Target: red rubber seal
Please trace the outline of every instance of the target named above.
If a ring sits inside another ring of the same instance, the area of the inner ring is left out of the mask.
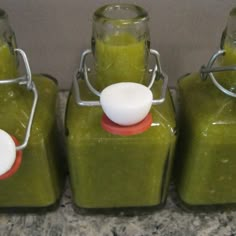
[[[16,173],[20,166],[22,161],[22,151],[20,150],[16,152],[16,159],[11,169],[4,174],[2,175],[0,175],[0,180],[2,180],[6,179],[10,177],[14,174]],[[11,136],[16,145],[19,145],[19,143],[17,139],[13,136]]]
[[[152,116],[150,112],[142,121],[134,125],[128,126],[122,126],[117,124],[112,121],[111,121],[104,113],[102,117],[101,124],[102,128],[108,132],[116,135],[127,136],[139,134],[149,129],[152,123]]]

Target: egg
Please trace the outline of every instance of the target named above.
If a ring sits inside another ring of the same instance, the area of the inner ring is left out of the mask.
[[[142,121],[146,117],[150,110],[152,103],[153,95],[149,88],[141,84],[130,82],[123,82],[119,83],[113,84],[105,88],[101,93],[100,98],[100,102],[103,110],[109,119],[118,124],[122,126],[128,126],[136,124]]]
[[[4,174],[9,171],[12,167],[16,159],[16,147],[14,141],[10,135],[6,132],[5,131],[0,129],[0,176]]]

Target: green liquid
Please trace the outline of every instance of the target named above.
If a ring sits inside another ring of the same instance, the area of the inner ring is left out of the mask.
[[[153,119],[153,124],[148,130],[141,134],[130,136],[126,136],[113,135],[103,130],[100,123],[103,112],[100,107],[83,107],[76,105],[73,93],[69,98],[66,121],[69,134],[67,138],[68,157],[72,190],[75,204],[80,207],[87,208],[139,207],[150,206],[155,206],[164,202],[166,198],[169,182],[176,136],[174,132],[175,124],[173,109],[169,94],[167,96],[165,103],[159,106],[153,106],[151,111]],[[82,99],[98,99],[88,91],[84,81],[80,81]],[[153,88],[154,96],[157,97],[160,92],[162,82],[158,81]]]
[[[0,180],[0,208],[5,207],[43,207],[52,205],[57,201],[61,193],[63,187],[64,171],[62,165],[63,165],[59,148],[58,137],[58,133],[56,121],[56,102],[58,89],[56,84],[52,80],[40,75],[34,75],[33,79],[36,85],[38,91],[39,97],[28,146],[23,151],[22,164],[16,173],[12,176],[4,180]],[[0,128],[13,135],[22,143],[24,138],[33,100],[33,94],[24,87],[19,85],[0,85],[0,105],[1,109],[0,114]],[[14,78],[18,74],[15,57],[5,44],[0,47],[0,79]]]
[[[103,40],[96,40],[95,47],[96,70],[97,80],[99,85],[103,88],[113,83],[124,82],[133,82],[142,83],[144,79],[147,66],[147,45],[144,40],[137,41],[132,35],[126,34],[120,34],[115,36],[111,36],[102,41]]]
[[[235,66],[236,68],[236,47],[226,42],[224,45],[225,54],[219,60],[219,64],[222,66]],[[220,72],[219,77],[223,79],[220,81],[222,85],[226,87],[226,88],[235,92],[236,90],[236,71],[228,71],[226,72],[221,73]]]
[[[215,87],[209,78],[207,81],[202,81],[199,74],[191,74],[181,79],[178,86],[180,101],[180,127],[179,150],[176,162],[177,189],[182,200],[189,205],[210,205],[217,204],[236,203],[236,190],[235,186],[236,178],[236,160],[235,156],[236,148],[236,103],[235,99],[224,94]],[[216,73],[215,75],[220,83],[229,88],[234,84],[236,79],[235,72]],[[226,56],[221,59],[221,63],[225,65],[235,64],[236,60],[236,55],[235,50],[230,50],[227,48]]]
[[[224,46],[225,54],[222,58],[221,56],[220,64],[223,66],[234,65],[236,64],[236,48],[231,46],[229,43],[227,43]]]
[[[10,50],[7,44],[1,42],[1,38],[0,40],[0,79],[8,79],[17,77],[18,73],[17,66],[17,61],[15,56]]]

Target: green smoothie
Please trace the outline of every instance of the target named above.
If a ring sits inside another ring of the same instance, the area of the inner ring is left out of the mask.
[[[176,159],[177,190],[183,202],[190,205],[212,205],[219,204],[236,203],[236,160],[235,156],[236,148],[236,99],[226,95],[216,88],[209,78],[203,82],[198,73],[185,76],[185,77],[179,80],[178,87],[180,102],[180,136],[178,144],[178,156]],[[235,91],[236,72],[225,72],[223,73],[215,73],[217,80],[228,89]],[[226,55],[219,60],[222,65],[231,65],[236,64],[236,50],[225,45]]]
[[[36,85],[38,91],[39,97],[30,137],[28,145],[23,151],[22,163],[19,169],[14,175],[6,179],[0,181],[0,208],[43,207],[49,206],[55,203],[59,198],[62,191],[64,175],[63,161],[61,157],[61,150],[58,150],[61,145],[58,142],[58,128],[56,122],[56,104],[58,88],[54,81],[42,75],[34,75],[33,79]],[[33,94],[26,89],[26,87],[13,84],[8,85],[0,85],[0,128],[13,135],[22,143],[24,138],[33,100]],[[0,43],[0,79],[6,79],[15,78],[18,74],[16,57],[6,44]]]
[[[219,64],[222,66],[236,65],[236,46],[229,42],[226,42],[229,40],[227,40],[224,45],[223,48],[225,51],[225,55],[219,59]],[[222,86],[223,84],[226,88],[231,90],[235,92],[236,86],[236,71],[228,71],[220,74],[220,77],[224,79],[221,80]]]
[[[165,103],[159,106],[153,106],[151,112],[153,119],[152,126],[146,131],[140,134],[131,136],[124,136],[114,135],[104,130],[101,126],[101,120],[103,112],[101,107],[83,107],[76,105],[73,92],[68,101],[66,121],[68,130],[67,144],[70,175],[74,201],[77,206],[84,208],[103,208],[136,207],[155,206],[164,203],[166,197],[169,184],[171,166],[176,137],[175,134],[175,122],[172,102],[168,93]],[[84,81],[80,80],[80,84],[82,93],[82,98],[90,100],[98,98],[90,93]],[[162,80],[155,83],[153,89],[154,97],[159,96]]]
[[[104,40],[97,39],[95,45],[96,72],[98,84],[103,88],[111,84],[115,81],[116,83],[121,82],[127,81],[132,82],[142,83],[145,77],[145,73],[147,68],[147,63],[146,65],[147,57],[148,47],[147,43],[143,39],[139,41],[133,36],[127,33],[121,33],[117,35],[107,36]]]
[[[17,77],[18,73],[16,55],[9,49],[9,45],[8,44],[3,42],[0,37],[0,79],[13,78]]]

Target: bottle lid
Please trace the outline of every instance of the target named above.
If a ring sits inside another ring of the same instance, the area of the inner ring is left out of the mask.
[[[153,95],[149,88],[141,84],[130,82],[120,82],[122,83],[117,83],[109,86],[104,89],[101,93],[100,98],[100,102],[104,112],[109,119],[115,123],[121,126],[129,126],[134,125],[142,121],[146,117],[149,112],[152,105]]]
[[[0,180],[8,178],[14,174],[18,169],[21,163],[22,159],[22,151],[16,151],[16,146],[18,143],[18,142],[15,137],[14,137],[10,135],[6,132],[0,129],[0,151],[1,155],[0,160]]]

